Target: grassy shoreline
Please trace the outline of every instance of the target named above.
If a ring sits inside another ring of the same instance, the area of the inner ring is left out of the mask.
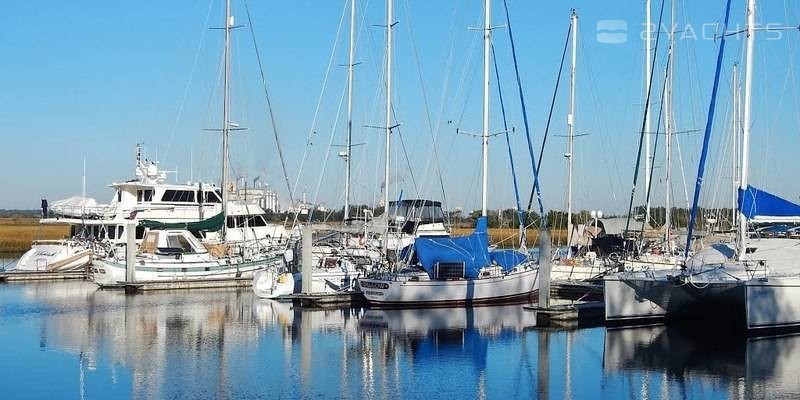
[[[490,228],[488,233],[490,243],[504,248],[515,247],[519,242],[519,230],[515,228]],[[533,247],[538,246],[539,229],[527,229],[526,234],[526,247]],[[562,229],[550,231],[551,239],[553,243],[566,243],[567,230]],[[473,232],[474,227],[452,227],[452,235],[467,235]]]
[[[26,217],[0,217],[0,254],[21,254],[30,249],[33,240],[50,240],[66,238],[69,233],[69,227],[65,225],[46,225],[40,224],[38,218]],[[518,242],[518,229],[512,228],[489,228],[489,235],[490,243],[503,247],[515,247]],[[527,246],[532,247],[537,245],[539,231],[534,229],[527,229]],[[552,230],[551,235],[554,243],[564,243],[566,238],[566,230]],[[455,227],[451,230],[453,235],[466,235],[471,233],[474,228],[470,227]]]
[[[65,225],[46,225],[40,224],[38,218],[22,217],[4,217],[0,219],[0,254],[20,254],[30,249],[32,241],[37,240],[49,240],[65,238],[69,233],[69,226]]]

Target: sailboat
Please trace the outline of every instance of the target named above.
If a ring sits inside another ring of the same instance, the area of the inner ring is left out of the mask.
[[[747,6],[746,49],[741,172],[738,203],[739,221],[736,242],[712,244],[688,258],[705,164],[725,43],[724,35],[720,44],[715,81],[696,187],[686,247],[687,262],[679,273],[659,271],[619,274],[605,278],[605,309],[607,322],[623,324],[644,320],[660,320],[666,318],[689,317],[705,319],[720,318],[737,323],[739,327],[753,332],[800,327],[800,241],[787,232],[800,223],[800,206],[750,185],[748,181],[749,147],[752,125],[752,88],[756,25],[756,0],[748,0]],[[727,31],[731,0],[728,0],[725,27]]]
[[[636,251],[628,251],[623,262],[626,271],[657,270],[675,270],[683,259],[673,237],[671,210],[672,212],[672,137],[674,132],[673,115],[673,98],[674,60],[676,52],[676,2],[671,0],[671,29],[668,35],[669,41],[666,70],[664,78],[662,99],[665,143],[665,191],[665,222],[663,228],[663,236],[654,237],[647,235],[652,216],[650,194],[654,186],[652,182],[654,155],[650,141],[652,130],[652,107],[649,101],[654,93],[653,81],[655,61],[652,57],[652,29],[648,28],[646,57],[645,96],[648,102],[645,106],[644,132],[646,145],[645,188],[645,219],[640,237],[628,247],[637,247]],[[647,12],[647,26],[651,28],[651,0],[646,1]],[[660,129],[657,127],[655,134],[659,134]],[[662,119],[660,114],[657,123]],[[656,50],[658,46],[658,40],[656,40]]]
[[[342,155],[346,164],[344,198],[345,198],[343,222],[351,225],[342,230],[318,236],[310,252],[312,259],[308,264],[313,268],[311,289],[312,293],[326,293],[347,292],[356,290],[354,283],[372,269],[372,266],[382,260],[382,254],[376,246],[371,246],[365,222],[364,229],[360,230],[351,223],[350,210],[353,114],[353,87],[355,60],[355,40],[356,4],[355,0],[350,0],[350,40],[347,87],[348,97],[348,111],[346,152]],[[298,267],[299,263],[293,263],[294,268],[290,266],[283,270],[267,269],[259,271],[255,274],[252,288],[257,296],[263,298],[273,298],[300,292],[302,287],[302,274]]]
[[[384,184],[384,204],[388,204],[383,214],[370,220],[361,220],[350,213],[351,199],[350,194],[351,180],[353,109],[353,91],[355,56],[356,0],[350,0],[350,46],[349,50],[347,102],[348,106],[347,139],[346,150],[342,155],[346,164],[344,188],[344,227],[326,232],[317,232],[312,250],[312,293],[339,293],[359,290],[355,282],[373,270],[387,264],[387,259],[397,259],[404,249],[413,244],[418,237],[449,237],[441,202],[427,199],[407,199],[389,200],[388,184]],[[254,278],[253,289],[258,297],[275,298],[283,295],[300,292],[302,287],[302,274],[299,268],[290,267],[286,272],[259,271]],[[391,49],[387,61],[387,85],[386,142],[385,179],[388,183],[390,167],[390,152],[392,123],[391,106]],[[388,42],[391,47],[391,25]]]
[[[483,124],[482,145],[483,154],[482,183],[482,216],[477,220],[475,230],[471,235],[459,237],[417,238],[411,248],[416,263],[402,267],[397,271],[362,279],[358,283],[367,301],[372,305],[403,307],[429,307],[455,305],[477,305],[527,301],[538,288],[538,267],[528,255],[515,251],[489,250],[487,213],[488,193],[489,91],[491,43],[491,0],[485,0]],[[392,19],[392,0],[388,0],[388,24],[391,33]],[[389,52],[391,48],[391,38],[389,34]]]
[[[279,268],[285,263],[282,248],[269,242],[255,241],[230,241],[230,227],[228,220],[232,187],[228,181],[228,164],[229,136],[232,125],[230,121],[230,54],[231,30],[235,28],[234,20],[231,14],[231,0],[225,2],[224,79],[222,142],[222,159],[221,212],[202,221],[169,223],[150,220],[139,220],[132,216],[139,226],[148,228],[136,257],[133,276],[139,281],[205,280],[210,279],[251,278],[256,270],[267,268]],[[99,286],[112,285],[125,282],[129,275],[126,266],[126,255],[115,247],[108,256],[96,261],[93,279]],[[219,241],[202,243],[196,238],[210,232],[220,232]],[[195,192],[187,192],[188,197]],[[237,227],[235,218],[233,228]]]

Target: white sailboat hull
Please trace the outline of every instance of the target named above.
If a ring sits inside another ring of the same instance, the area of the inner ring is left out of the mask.
[[[292,274],[287,272],[279,272],[277,269],[271,268],[255,271],[252,288],[255,294],[260,298],[271,299],[286,295],[293,294],[295,287],[295,282]]]
[[[235,278],[252,279],[257,270],[281,265],[284,261],[280,255],[259,260],[229,264],[222,260],[190,262],[150,262],[145,265],[141,265],[137,262],[134,275],[136,281],[170,281],[231,279]],[[93,277],[95,283],[102,286],[122,283],[126,281],[126,264],[103,259],[94,261],[95,267]]]
[[[538,289],[538,269],[527,269],[520,272],[494,277],[477,279],[457,280],[432,280],[426,281],[366,279],[359,280],[359,285],[368,302],[375,305],[406,307],[424,307],[497,304],[529,301]]]

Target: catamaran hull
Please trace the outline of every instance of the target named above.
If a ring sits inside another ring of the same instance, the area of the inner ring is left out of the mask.
[[[359,279],[359,285],[367,301],[372,305],[388,307],[437,307],[524,303],[531,301],[538,290],[538,269],[496,277],[467,280],[459,280],[441,281],[437,280],[425,281],[411,281],[368,279]]]
[[[612,325],[630,325],[659,322],[669,318],[702,318],[708,320],[726,319],[733,320],[743,319],[745,296],[744,284],[740,281],[687,282],[665,276],[655,277],[638,274],[624,274],[608,275],[604,280],[604,297],[606,322]]]
[[[173,263],[173,264],[164,263],[160,265],[149,265],[145,266],[139,265],[135,266],[134,280],[139,281],[176,281],[232,279],[237,278],[252,279],[257,270],[267,268],[274,268],[281,265],[284,259],[280,256],[236,264],[228,264],[220,262]],[[93,281],[100,286],[120,284],[126,281],[125,263],[118,263],[106,260],[95,260],[93,273]]]
[[[800,277],[755,279],[745,282],[745,302],[747,329],[753,331],[759,331],[796,328],[800,327]]]

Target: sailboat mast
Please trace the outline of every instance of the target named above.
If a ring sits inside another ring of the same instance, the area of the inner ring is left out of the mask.
[[[743,120],[742,154],[740,190],[746,191],[748,186],[749,162],[749,151],[752,119],[751,110],[753,69],[753,65],[755,46],[755,26],[756,0],[748,0],[747,19],[747,35],[745,69],[745,78]],[[743,259],[746,252],[747,226],[747,221],[745,216],[743,215],[741,207],[739,207],[740,213],[739,218],[738,237],[739,247],[738,256],[739,260]]]
[[[386,149],[385,160],[384,189],[384,208],[387,219],[386,235],[384,239],[384,249],[387,255],[389,254],[388,239],[389,205],[389,185],[390,163],[390,153],[392,121],[392,53],[394,17],[393,14],[393,0],[387,0],[387,20],[386,24],[387,31],[386,42],[387,40],[386,59],[386,99],[385,132],[386,136],[385,151]]]
[[[488,206],[488,151],[489,129],[489,105],[490,67],[491,37],[491,0],[485,0],[484,47],[484,85],[483,108],[482,154],[482,216],[486,217],[488,214],[487,210]]]
[[[356,0],[351,0],[350,31],[350,43],[348,69],[348,114],[346,148],[346,156],[345,160],[346,166],[345,195],[344,213],[343,218],[345,222],[349,219],[350,200],[351,167],[352,145],[352,124],[353,120],[352,116],[353,110],[352,104],[353,94],[353,79],[354,57],[355,35],[355,5]]]
[[[221,178],[222,188],[222,213],[223,213],[222,238],[223,242],[226,238],[227,232],[227,219],[228,199],[229,195],[228,190],[228,161],[229,133],[230,123],[229,119],[230,115],[230,60],[231,56],[230,47],[230,36],[233,25],[233,18],[231,15],[231,0],[226,0],[225,32],[224,45],[224,56],[223,109],[222,146],[223,144],[222,159],[222,174]]]
[[[648,195],[650,191],[651,183],[650,179],[652,166],[651,151],[651,117],[649,104],[645,104],[645,151],[646,155],[645,160],[645,197],[646,201],[645,220],[646,225],[650,223],[650,203]],[[652,80],[652,67],[651,63],[652,59],[652,33],[651,0],[646,0],[646,57],[645,66],[646,70],[645,77],[645,99],[648,99],[648,93],[650,93],[650,88]]]
[[[732,72],[733,76],[732,80],[733,106],[732,141],[733,145],[732,158],[733,166],[732,170],[733,176],[732,207],[732,223],[734,227],[738,227],[738,191],[740,183],[740,171],[739,167],[740,151],[740,134],[741,95],[739,79],[739,65],[735,62]]]
[[[83,163],[82,186],[81,210],[81,217],[83,218],[85,214],[86,194],[86,158],[84,155]]]
[[[575,118],[576,86],[577,43],[578,31],[578,18],[576,10],[574,8],[571,15],[572,33],[572,59],[570,77],[570,106],[568,118],[568,148],[566,156],[568,163],[568,185],[567,208],[567,225],[568,233],[567,238],[568,254],[571,258],[571,247],[573,230],[572,225],[572,207],[573,185],[573,167],[574,145],[574,126]]]
[[[667,68],[668,74],[666,78],[667,91],[664,103],[666,146],[665,191],[665,221],[664,225],[665,243],[669,254],[672,254],[673,248],[671,237],[671,219],[672,197],[672,136],[674,128],[672,118],[673,108],[674,58],[676,53],[675,50],[675,19],[676,7],[675,0],[671,1],[671,20],[670,39],[668,63]]]

